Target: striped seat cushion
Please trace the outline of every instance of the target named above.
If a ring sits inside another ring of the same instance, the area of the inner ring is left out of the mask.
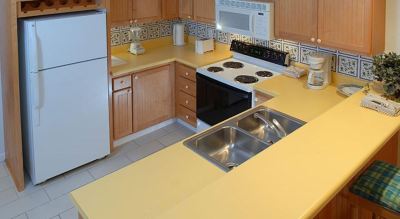
[[[390,210],[400,213],[400,169],[395,166],[386,163],[381,161],[375,161],[357,180],[351,187],[350,191],[355,194],[373,202],[382,206]]]

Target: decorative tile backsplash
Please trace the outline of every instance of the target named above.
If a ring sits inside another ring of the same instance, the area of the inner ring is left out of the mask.
[[[144,24],[134,24],[132,25],[142,27],[141,40],[146,40],[169,36],[172,36],[172,25],[179,22],[185,23],[185,33],[189,35],[205,38],[212,37],[221,43],[230,44],[232,40],[239,40],[265,46],[284,51],[289,52],[293,61],[308,65],[308,56],[315,52],[319,52],[332,55],[332,63],[336,63],[332,67],[332,71],[366,80],[373,80],[372,69],[372,58],[348,53],[336,50],[309,45],[292,41],[277,39],[269,41],[262,40],[242,35],[223,32],[216,30],[214,25],[200,23],[189,20],[183,20],[176,19],[172,20],[167,20]],[[130,43],[131,40],[129,32],[130,26],[122,26],[111,29],[111,44],[114,46]]]

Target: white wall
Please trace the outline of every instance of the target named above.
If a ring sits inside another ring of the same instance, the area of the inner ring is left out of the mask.
[[[391,52],[389,51],[400,53],[400,1],[398,0],[387,0],[387,5],[386,32],[386,48],[387,52]]]
[[[0,82],[0,161],[3,161],[4,159],[5,152],[4,151],[4,138],[3,119],[3,114],[2,99],[2,95],[1,90],[2,86]],[[5,2],[4,0],[0,0],[0,34],[3,33],[5,32],[1,30],[4,30],[4,20],[5,20],[3,16],[7,16],[8,13],[5,13],[4,10],[6,10]],[[1,39],[5,37],[3,37],[0,35],[0,50],[2,50],[5,42]],[[1,61],[4,58],[0,57],[0,75],[1,75],[2,69],[2,65]],[[2,52],[0,52],[0,56],[1,56]]]

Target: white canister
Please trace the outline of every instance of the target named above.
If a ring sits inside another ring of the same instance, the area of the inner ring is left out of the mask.
[[[173,42],[175,46],[184,46],[185,44],[184,33],[185,29],[185,25],[182,23],[178,23],[173,25]]]

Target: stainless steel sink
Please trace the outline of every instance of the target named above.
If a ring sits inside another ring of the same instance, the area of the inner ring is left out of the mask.
[[[291,133],[305,124],[304,122],[279,112],[263,107],[258,107],[237,117],[231,119],[199,135],[193,137],[183,142],[186,146],[227,172],[238,166],[278,141],[282,138]]]
[[[250,133],[258,138],[267,142],[271,144],[275,143],[285,136],[293,132],[305,124],[303,121],[297,119],[276,111],[267,108],[263,108],[258,110],[243,118],[238,120],[237,125],[240,128]]]
[[[189,147],[227,171],[241,164],[247,160],[265,149],[269,146],[268,144],[259,140],[235,127],[229,126],[223,127],[213,132],[197,138],[187,141],[186,143]]]

